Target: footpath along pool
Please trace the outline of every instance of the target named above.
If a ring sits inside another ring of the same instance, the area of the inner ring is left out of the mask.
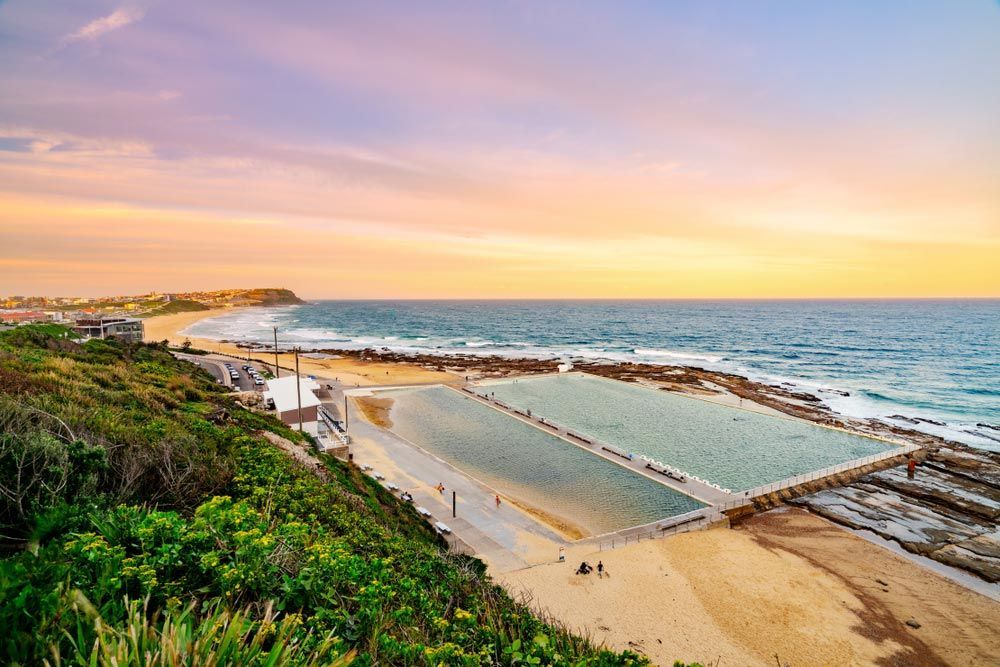
[[[704,507],[702,503],[585,451],[574,445],[448,388],[431,387],[380,392],[381,396],[393,399],[391,418],[394,432],[499,491],[596,535],[656,521]]]
[[[624,450],[643,455],[734,491],[741,491],[885,451],[892,445],[881,441],[828,428],[800,420],[757,413],[609,379],[576,373],[562,375],[487,382],[473,388],[481,395],[493,395],[499,401]]]

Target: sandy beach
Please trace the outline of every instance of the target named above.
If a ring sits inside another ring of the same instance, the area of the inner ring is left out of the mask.
[[[338,379],[346,385],[387,385],[433,383],[458,384],[463,378],[455,374],[428,369],[416,364],[392,363],[376,361],[366,362],[351,358],[329,359],[311,359],[300,356],[300,372],[328,379]],[[270,353],[249,353],[233,344],[208,339],[181,335],[181,331],[201,320],[234,312],[229,308],[224,308],[152,317],[145,320],[145,341],[167,341],[178,346],[188,339],[195,348],[253,359],[261,365],[273,367],[274,355]],[[294,368],[293,354],[279,354],[279,364],[284,368]]]
[[[789,508],[756,516],[740,527],[688,533],[602,552],[573,547],[567,563],[553,563],[497,575],[514,594],[524,593],[536,608],[614,648],[640,651],[660,665],[679,660],[726,665],[776,665],[776,655],[782,665],[990,665],[1000,653],[1000,604],[965,588],[804,511]],[[606,579],[572,574],[580,560],[603,561],[610,575]],[[905,624],[912,619],[920,628]]]

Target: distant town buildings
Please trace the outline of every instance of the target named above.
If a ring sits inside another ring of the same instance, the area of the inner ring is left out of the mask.
[[[282,305],[302,302],[291,291],[279,288],[258,288],[254,289],[234,289],[163,294],[156,292],[140,295],[123,295],[99,297],[73,297],[21,296],[0,296],[0,309],[23,311],[65,311],[86,309],[108,315],[135,314],[149,315],[175,301],[188,301],[212,307],[231,307],[253,305]]]
[[[6,312],[0,312],[0,322],[7,324],[19,324],[48,321],[50,319],[44,312],[36,311],[8,311]]]
[[[108,318],[78,319],[73,329],[82,338],[95,338],[104,339],[113,338],[129,342],[142,342],[144,337],[144,326],[142,320],[134,318],[121,318],[112,317]]]

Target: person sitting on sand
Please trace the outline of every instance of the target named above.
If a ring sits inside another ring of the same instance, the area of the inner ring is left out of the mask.
[[[585,561],[580,564],[575,574],[581,574],[585,575],[589,574],[592,570],[591,566]]]

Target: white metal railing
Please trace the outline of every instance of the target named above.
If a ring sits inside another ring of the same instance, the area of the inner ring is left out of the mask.
[[[851,470],[912,452],[921,448],[917,445],[906,444],[869,456],[851,460],[846,462],[807,473],[805,473],[747,490],[740,494],[745,498],[750,499],[777,491],[820,479],[842,472]]]
[[[321,406],[317,409],[319,414],[328,428],[343,445],[350,445],[350,437],[340,424],[341,423],[335,420],[325,407]]]
[[[649,524],[631,528],[598,537],[599,550],[603,551],[625,546],[631,543],[638,543],[644,540],[651,540],[703,528],[708,524],[722,516],[713,506],[692,511]]]

